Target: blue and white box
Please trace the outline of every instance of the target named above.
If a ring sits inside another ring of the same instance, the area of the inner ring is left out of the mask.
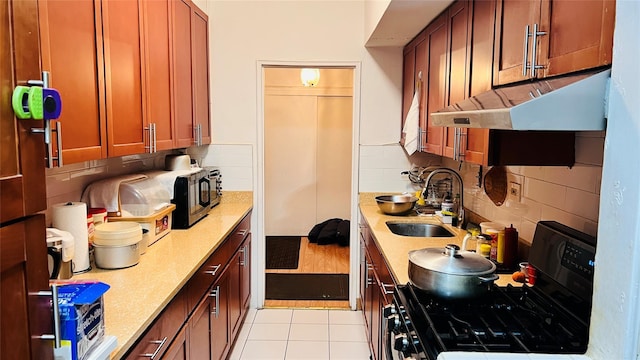
[[[101,282],[73,282],[58,287],[58,304],[61,322],[60,326],[61,338],[71,342],[72,360],[82,360],[86,359],[92,350],[100,345],[105,335],[104,306],[103,295],[111,286]]]

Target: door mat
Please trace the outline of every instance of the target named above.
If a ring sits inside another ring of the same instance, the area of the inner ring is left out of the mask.
[[[301,236],[266,236],[266,269],[298,269]]]
[[[266,273],[266,299],[275,300],[348,300],[348,274],[302,274],[280,273]]]

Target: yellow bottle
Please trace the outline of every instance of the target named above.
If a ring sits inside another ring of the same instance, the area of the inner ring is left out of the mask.
[[[426,205],[425,200],[423,196],[423,195],[422,191],[418,190],[420,191],[416,191],[415,196],[418,198],[417,205],[423,206]]]

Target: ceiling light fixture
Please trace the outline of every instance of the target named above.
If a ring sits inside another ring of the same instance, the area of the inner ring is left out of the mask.
[[[320,70],[316,68],[315,69],[309,68],[305,68],[301,69],[300,75],[302,83],[305,87],[314,87],[318,84],[320,76]]]

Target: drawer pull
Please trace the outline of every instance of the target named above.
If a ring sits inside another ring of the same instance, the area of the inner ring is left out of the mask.
[[[221,264],[217,264],[219,265],[210,266],[211,270],[204,271],[205,274],[209,274],[213,276],[215,276],[217,271],[218,271],[221,266]]]
[[[243,229],[238,231],[238,235],[239,235],[244,238],[248,231],[246,230],[248,229]]]
[[[246,245],[239,249],[240,254],[241,252],[242,254],[242,258],[240,261],[239,265],[242,266],[246,266],[247,260],[247,256]]]
[[[213,311],[211,311],[211,315],[212,313],[216,319],[219,315],[219,303],[220,287],[219,285],[214,288],[209,295],[210,297],[214,297],[215,299],[215,305]]]
[[[141,354],[140,357],[148,357],[152,360],[155,359],[158,354],[167,341],[167,337],[165,337],[161,340],[153,340],[149,341],[149,343],[154,344],[159,344],[159,345],[153,354]]]
[[[386,295],[390,295],[394,294],[395,286],[394,284],[386,284],[381,282],[381,286],[384,294]],[[389,287],[392,290],[388,290]]]

